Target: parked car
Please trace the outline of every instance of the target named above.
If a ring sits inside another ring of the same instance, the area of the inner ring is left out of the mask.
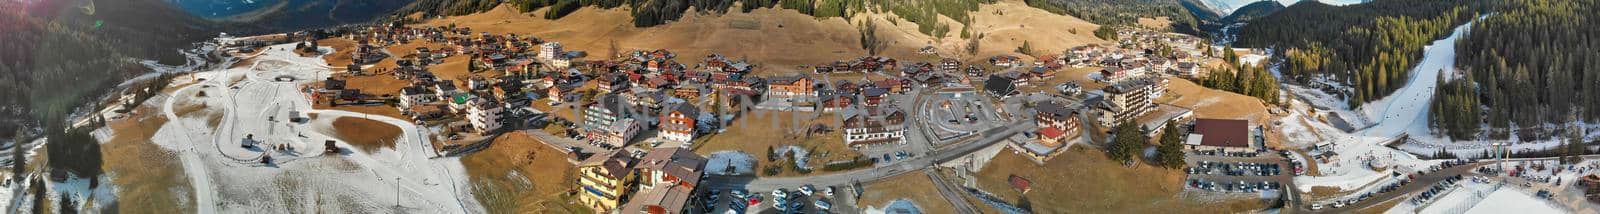
[[[813,186],[809,184],[805,184],[807,185],[804,185],[799,188],[799,192],[807,196],[809,196],[813,195],[814,191]]]

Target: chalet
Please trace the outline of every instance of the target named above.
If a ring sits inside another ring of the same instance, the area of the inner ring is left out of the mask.
[[[782,97],[786,98],[795,97],[804,97],[817,96],[816,91],[815,84],[808,76],[802,75],[784,76],[769,78],[767,84],[768,88],[766,96],[773,97]]]
[[[863,104],[864,106],[873,107],[879,106],[888,92],[888,89],[878,88],[869,88],[861,91]]]
[[[419,104],[426,103],[435,102],[438,98],[435,94],[431,93],[424,87],[414,85],[407,87],[401,88],[400,92],[401,96],[399,98],[399,106],[403,108],[408,108]]]
[[[701,213],[702,202],[699,198],[707,188],[701,188],[702,178],[706,171],[705,166],[708,160],[686,149],[680,148],[656,148],[646,154],[634,169],[638,181],[636,189],[638,189],[622,207],[620,213],[643,213],[678,214]]]
[[[578,95],[575,90],[579,89],[577,85],[567,84],[555,84],[546,90],[546,98],[550,99],[553,102],[569,102],[577,99]]]
[[[457,89],[453,81],[447,80],[442,81],[435,82],[433,89],[435,96],[443,98],[446,97],[451,97],[463,92]]]
[[[1100,73],[1104,81],[1110,82],[1114,82],[1122,80],[1130,76],[1129,69],[1121,67],[1106,67],[1101,70]]]
[[[882,107],[853,108],[841,111],[841,115],[845,117],[842,128],[845,132],[844,140],[847,145],[858,150],[866,146],[877,144],[892,143],[906,144],[904,139],[906,114],[897,107],[891,105]]]
[[[629,195],[636,180],[633,166],[638,161],[623,150],[611,150],[611,151],[593,155],[577,164],[579,174],[577,181],[582,190],[578,195],[578,203],[598,212],[606,212],[620,208],[623,198]]]
[[[984,90],[991,96],[1002,98],[1008,97],[1019,93],[1018,88],[1015,83],[1017,80],[1001,75],[995,74],[986,80],[984,86]]]
[[[969,77],[981,77],[985,73],[982,67],[980,66],[973,65],[969,65],[966,70],[965,74]]]
[[[697,133],[696,125],[697,125],[696,119],[700,116],[700,109],[693,104],[683,103],[675,106],[661,115],[659,128],[660,130],[659,136],[668,140],[683,143],[684,146],[688,146],[687,142],[691,142]]]
[[[822,97],[817,105],[819,110],[826,112],[831,112],[843,109],[850,107],[853,103],[854,99],[848,96],[836,95]]]
[[[1036,112],[1035,118],[1039,134],[1040,143],[1048,147],[1059,147],[1063,143],[1071,136],[1076,136],[1080,131],[1081,123],[1079,119],[1077,110],[1070,108],[1062,103],[1054,101],[1038,103],[1034,108]]]
[[[418,104],[407,107],[405,114],[414,120],[431,120],[444,117],[447,113],[440,105],[424,104]]]
[[[961,67],[961,63],[959,60],[952,58],[945,58],[940,60],[939,68],[941,72],[952,73],[956,73],[960,72]]]
[[[989,58],[989,62],[994,65],[1001,67],[1011,67],[1020,66],[1026,63],[1021,62],[1021,58],[1014,56],[997,56]]]
[[[559,42],[548,42],[541,45],[541,49],[538,55],[539,59],[550,61],[550,60],[563,59],[565,53],[562,46]]]

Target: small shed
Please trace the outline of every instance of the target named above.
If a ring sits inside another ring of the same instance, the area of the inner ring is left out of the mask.
[[[1015,175],[1011,175],[1009,178],[1009,182],[1012,186],[1012,187],[1016,189],[1024,194],[1028,193],[1031,189],[1031,181],[1022,177]]]

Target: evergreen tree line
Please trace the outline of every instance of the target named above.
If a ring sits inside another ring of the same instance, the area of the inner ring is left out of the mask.
[[[1456,64],[1465,77],[1460,89],[1443,90],[1439,93],[1447,98],[1435,100],[1436,109],[1489,109],[1475,114],[1450,113],[1434,115],[1437,126],[1457,140],[1478,133],[1480,124],[1486,125],[1488,139],[1507,139],[1514,133],[1524,140],[1546,138],[1569,130],[1560,124],[1575,122],[1600,122],[1600,51],[1600,14],[1595,14],[1597,0],[1542,1],[1526,0],[1500,1],[1491,8],[1496,12],[1474,23],[1469,32],[1458,41]]]
[[[1231,48],[1225,48],[1225,59],[1232,66],[1220,68],[1212,68],[1204,76],[1200,77],[1198,82],[1203,86],[1227,91],[1258,98],[1265,102],[1275,104],[1279,102],[1279,88],[1277,79],[1262,66],[1246,66],[1238,63],[1238,59]]]
[[[1342,93],[1353,106],[1384,97],[1403,86],[1411,68],[1418,62],[1426,45],[1449,34],[1452,28],[1473,18],[1480,3],[1449,0],[1381,0],[1357,5],[1338,7],[1311,1],[1300,2],[1280,12],[1254,20],[1240,31],[1237,44],[1243,47],[1264,48],[1274,47],[1283,50],[1278,56],[1284,59],[1285,65],[1280,71],[1286,79],[1298,84],[1309,84],[1315,76],[1352,87]]]
[[[1197,18],[1192,14],[1176,0],[1023,0],[1027,5],[1045,10],[1052,13],[1070,15],[1094,23],[1102,25],[1120,25],[1129,26],[1137,24],[1137,18],[1144,17],[1168,17],[1172,22],[1174,31],[1186,33],[1199,33]]]

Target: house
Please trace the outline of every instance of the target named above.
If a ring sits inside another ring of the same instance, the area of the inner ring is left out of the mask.
[[[405,114],[409,116],[414,120],[429,120],[441,118],[447,113],[441,105],[429,104],[418,104],[407,107]]]
[[[400,107],[405,108],[424,103],[436,102],[438,98],[435,94],[429,92],[425,87],[413,85],[408,87],[401,88],[399,100]]]
[[[1070,137],[1080,134],[1081,122],[1076,109],[1071,108],[1060,102],[1054,101],[1038,103],[1034,108],[1036,111],[1035,119],[1039,131],[1040,143],[1048,147],[1058,147]]]
[[[1124,81],[1109,86],[1103,89],[1104,98],[1098,107],[1101,111],[1101,115],[1099,119],[1100,124],[1105,127],[1113,127],[1119,123],[1131,121],[1140,116],[1151,111],[1155,108],[1151,100],[1152,99],[1150,90],[1154,90],[1154,85],[1147,81]]]
[[[861,92],[862,96],[863,105],[870,107],[879,106],[882,101],[888,92],[888,89],[878,88],[869,88]]]
[[[856,149],[875,144],[896,143],[902,144],[907,143],[904,139],[906,114],[897,107],[891,106],[859,108],[852,108],[841,111],[841,115],[845,117],[842,127],[845,131],[844,140],[846,145]]]
[[[667,111],[661,117],[659,127],[659,136],[668,140],[684,143],[683,146],[689,146],[687,143],[692,141],[697,133],[696,127],[697,123],[696,119],[700,114],[700,109],[694,105],[686,103],[682,103]]]
[[[619,208],[622,198],[626,197],[636,180],[633,167],[637,161],[623,150],[611,150],[611,151],[591,156],[578,164],[579,177],[576,181],[583,191],[577,195],[579,204],[586,206],[598,212],[605,212]]]
[[[985,82],[984,87],[985,92],[992,96],[999,98],[1004,98],[1018,93],[1016,84],[1014,83],[1018,80],[1002,75],[995,74],[990,76]]]
[[[447,80],[437,81],[433,88],[435,96],[443,98],[448,97],[452,97],[462,92],[455,87],[457,86],[453,84],[453,81]]]
[[[677,214],[700,213],[703,201],[698,198],[707,188],[700,188],[707,159],[682,148],[658,148],[650,151],[634,167],[634,173],[639,180],[636,186],[637,192],[632,195],[626,204],[622,206],[621,213],[648,213]]]
[[[546,89],[547,98],[554,102],[566,102],[575,100],[577,96],[576,90],[579,88],[578,85],[568,84],[556,84]]]
[[[641,121],[637,121],[632,118],[623,118],[614,122],[604,130],[604,136],[597,139],[602,143],[608,145],[614,148],[620,148],[627,145],[638,133],[642,127]]]
[[[849,107],[853,104],[854,100],[850,97],[841,95],[831,95],[822,97],[816,108],[824,112],[831,112],[843,109]]]
[[[480,97],[474,98],[468,101],[466,110],[467,114],[467,119],[472,126],[474,130],[480,134],[483,134],[500,129],[504,121],[502,119],[504,108],[499,102]]]
[[[975,65],[969,65],[967,69],[966,70],[966,75],[969,77],[981,77],[984,73],[984,71],[982,67]]]
[[[959,60],[952,58],[944,58],[940,60],[939,67],[940,71],[948,73],[956,73],[960,72],[961,67],[961,63]]]
[[[795,97],[817,96],[816,92],[815,83],[807,76],[802,74],[793,76],[784,76],[769,78],[767,83],[768,89],[765,96],[772,97],[782,97],[786,98]]]
[[[989,62],[994,65],[1001,67],[1009,67],[1020,66],[1026,63],[1021,62],[1020,57],[1012,56],[997,56],[989,58]]]
[[[1110,67],[1106,67],[1101,70],[1100,73],[1104,81],[1110,82],[1114,82],[1119,81],[1130,76],[1128,69],[1122,67],[1112,66]]]
[[[1227,152],[1249,152],[1258,150],[1255,143],[1251,142],[1249,131],[1249,122],[1245,120],[1223,119],[1212,119],[1202,118],[1196,120],[1193,126],[1193,130],[1186,142],[1190,149],[1197,150],[1221,150]]]

